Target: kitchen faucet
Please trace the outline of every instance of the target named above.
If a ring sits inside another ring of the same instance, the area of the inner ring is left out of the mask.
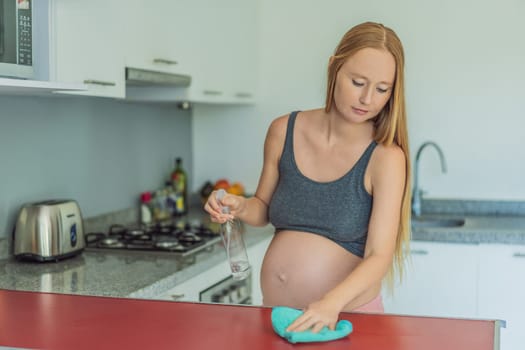
[[[416,154],[415,165],[414,184],[413,188],[412,205],[412,211],[413,215],[417,217],[421,215],[421,204],[423,192],[419,187],[419,162],[421,155],[422,151],[428,146],[433,146],[439,154],[442,171],[442,173],[446,173],[446,165],[444,155],[441,149],[435,142],[427,141],[420,146]]]

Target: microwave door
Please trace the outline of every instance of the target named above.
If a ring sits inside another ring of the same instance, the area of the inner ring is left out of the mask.
[[[4,1],[0,2],[0,60],[1,62],[4,53]]]
[[[7,63],[17,63],[17,44],[16,46],[17,38],[17,14],[16,1],[0,0],[0,62]]]

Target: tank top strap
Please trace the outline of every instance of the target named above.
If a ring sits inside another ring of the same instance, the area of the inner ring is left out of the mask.
[[[285,139],[285,142],[283,150],[283,156],[289,156],[289,157],[293,156],[293,134],[296,117],[299,111],[295,111],[291,112],[288,119],[287,128]]]
[[[377,145],[377,141],[373,140],[372,141],[365,150],[357,162],[352,170],[357,173],[362,177],[363,176],[365,172],[373,152]]]

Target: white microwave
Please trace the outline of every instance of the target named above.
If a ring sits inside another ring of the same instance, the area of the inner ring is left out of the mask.
[[[0,0],[0,76],[14,78],[23,78],[28,79],[34,77],[33,50],[33,8],[32,0]]]

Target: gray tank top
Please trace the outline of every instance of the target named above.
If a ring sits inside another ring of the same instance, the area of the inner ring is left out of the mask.
[[[290,113],[284,147],[278,167],[279,171],[279,180],[269,205],[269,219],[276,231],[289,230],[309,232],[324,236],[332,240],[359,257],[363,257],[367,238],[368,228],[372,205],[372,197],[366,190],[364,184],[364,174],[373,151],[378,144],[373,140],[353,167],[341,178],[328,182],[319,182],[309,179],[300,172],[295,161],[293,146],[293,133],[295,121],[298,111]]]

